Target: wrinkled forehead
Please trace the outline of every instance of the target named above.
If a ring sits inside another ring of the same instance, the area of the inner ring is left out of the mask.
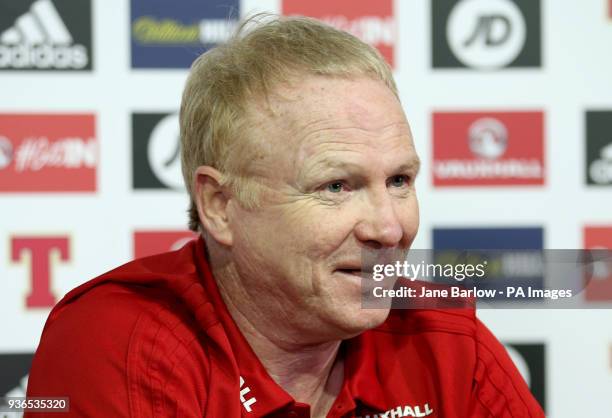
[[[398,121],[405,120],[404,115],[398,100],[387,86],[381,81],[363,77],[355,78],[347,78],[323,76],[308,76],[301,80],[294,80],[290,83],[278,87],[269,98],[270,114],[276,117],[278,123],[285,129],[295,129],[300,130],[310,126],[325,123],[349,123],[367,130],[374,130],[386,124],[385,120],[394,118]]]
[[[334,160],[333,153],[361,150],[373,156],[382,153],[414,152],[409,125],[399,102],[391,90],[381,81],[365,78],[344,78],[316,76],[312,76],[278,87],[259,107],[266,110],[256,115],[258,128],[262,140],[269,156],[283,157],[281,162],[276,157],[277,163],[287,168],[299,169],[312,160]]]

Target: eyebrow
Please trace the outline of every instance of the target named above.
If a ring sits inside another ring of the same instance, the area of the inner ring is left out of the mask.
[[[408,162],[404,163],[398,167],[395,171],[398,172],[412,171],[416,174],[415,175],[419,173],[421,166],[421,162],[419,157],[415,155],[413,156],[412,156]]]
[[[302,171],[300,177],[307,176],[315,170],[319,173],[323,172],[324,170],[337,169],[345,170],[349,172],[352,171],[357,171],[361,169],[361,166],[355,163],[347,161],[341,161],[334,159],[325,158],[309,166],[306,171]],[[419,173],[421,165],[419,157],[415,155],[413,155],[405,162],[392,171],[395,173],[408,172],[413,172],[415,176]]]

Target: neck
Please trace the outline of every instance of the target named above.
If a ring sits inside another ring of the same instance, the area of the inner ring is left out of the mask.
[[[340,390],[343,382],[343,363],[338,354],[341,341],[309,342],[304,334],[291,328],[291,318],[295,313],[282,312],[282,308],[274,310],[278,305],[271,303],[263,296],[255,298],[248,293],[232,268],[213,269],[213,274],[222,297],[234,321],[271,377],[278,384],[298,402],[309,404],[311,408],[311,417],[326,416]],[[265,306],[265,312],[261,311]]]

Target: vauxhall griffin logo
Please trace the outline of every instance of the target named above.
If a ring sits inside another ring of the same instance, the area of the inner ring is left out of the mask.
[[[0,0],[0,70],[82,70],[91,69],[91,7],[90,0],[75,1],[65,0],[43,0],[16,2],[8,0]]]
[[[461,0],[454,2],[434,0],[432,9],[433,25],[433,67],[469,67],[477,69],[490,70],[506,67],[529,67],[538,66],[540,62],[539,0]]]
[[[483,158],[494,159],[500,157],[505,151],[507,147],[508,135],[506,127],[498,120],[494,118],[483,118],[477,120],[470,126],[468,135],[470,148],[473,153]]]
[[[435,112],[433,116],[433,159],[434,186],[497,185],[535,185],[544,183],[544,161],[543,114],[539,112],[513,112],[489,112],[483,113]]]

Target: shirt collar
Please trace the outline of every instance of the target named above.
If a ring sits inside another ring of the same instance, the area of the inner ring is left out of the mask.
[[[205,245],[201,236],[196,243],[196,255],[198,267],[205,291],[228,338],[234,358],[237,364],[241,376],[250,390],[249,395],[256,398],[257,402],[253,406],[253,417],[262,417],[289,406],[295,403],[294,399],[272,379],[240,330],[231,316],[220,294],[205,257]],[[374,349],[372,337],[368,331],[348,340],[343,341],[339,354],[344,356],[344,382],[340,393],[338,397],[354,404],[356,400],[370,408],[380,411],[386,411],[385,399],[376,367],[376,353]]]

